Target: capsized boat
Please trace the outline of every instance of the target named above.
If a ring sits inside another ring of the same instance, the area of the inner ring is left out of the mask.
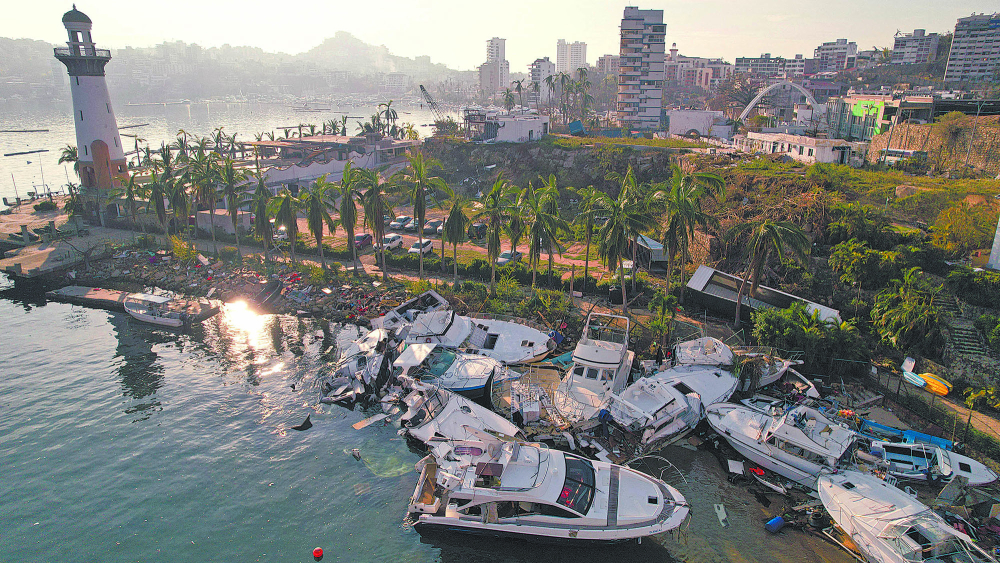
[[[371,320],[371,328],[381,328],[391,331],[396,330],[407,324],[412,323],[417,314],[424,312],[432,312],[446,309],[450,306],[447,300],[433,290],[429,290],[411,299],[406,301],[390,310],[382,316]]]
[[[400,354],[393,363],[394,377],[406,376],[436,385],[473,398],[490,394],[493,384],[508,378],[508,368],[495,359],[475,354],[468,354],[445,348],[437,344],[410,344]]]
[[[132,293],[126,297],[123,304],[127,313],[137,320],[152,324],[174,328],[180,328],[188,319],[188,314],[171,309],[172,298],[163,296],[139,293]]]
[[[815,409],[801,405],[789,408],[780,413],[769,413],[741,404],[717,403],[706,408],[706,418],[711,426],[740,453],[761,466],[810,489],[815,489],[817,477],[824,473],[836,471],[840,466],[848,464],[855,450],[865,445],[866,440],[852,430],[832,421]]]
[[[482,431],[488,431],[510,437],[520,437],[521,433],[519,428],[503,417],[465,397],[433,385],[403,377],[402,381],[404,389],[409,389],[409,393],[401,400],[407,409],[400,419],[402,427],[408,435],[428,445],[436,441],[447,440],[475,439],[468,429],[472,428]]]
[[[379,391],[387,384],[392,372],[392,363],[398,343],[390,333],[384,329],[374,329],[346,346],[335,366],[321,382],[321,389],[324,395],[320,402],[328,403],[349,404],[356,401],[368,393]]]
[[[966,477],[970,486],[979,486],[994,482],[998,479],[998,475],[983,464],[966,456],[929,444],[919,443],[911,444],[874,441],[868,453],[859,452],[858,457],[884,467],[890,474],[906,479],[930,481],[949,480],[957,476]]]
[[[709,365],[681,365],[638,380],[619,394],[610,394],[603,408],[607,409],[614,420],[628,430],[641,436],[640,445],[647,450],[654,446],[665,446],[681,438],[694,429],[704,416],[706,406],[728,400],[737,387],[737,379],[731,372]]]
[[[573,363],[554,392],[553,403],[559,414],[570,422],[586,420],[596,415],[609,393],[619,393],[627,386],[634,355],[628,348],[630,322],[627,317],[595,313],[589,313],[582,335],[575,348],[572,357]]]
[[[626,467],[587,459],[534,444],[498,440],[480,432],[482,439],[437,443],[429,455],[416,464],[420,476],[409,504],[409,515],[417,532],[438,530],[547,541],[563,540],[574,543],[593,542],[613,542],[639,538],[672,530],[681,525],[689,513],[689,506],[678,491],[661,480]]]
[[[888,483],[872,475],[851,470],[837,474],[821,476],[818,480],[818,491],[820,499],[834,521],[851,539],[867,560],[885,563],[907,563],[919,561],[957,563],[996,563],[995,559],[975,544],[969,536],[955,529],[940,516],[914,498]]]
[[[418,314],[405,337],[405,343],[432,343],[490,357],[506,364],[528,363],[542,360],[556,348],[556,343],[544,328],[526,320],[484,315],[463,316],[451,311],[441,311]]]

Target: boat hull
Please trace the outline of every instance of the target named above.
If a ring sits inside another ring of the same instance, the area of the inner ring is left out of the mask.
[[[159,326],[171,328],[179,328],[183,326],[183,321],[180,319],[176,319],[161,317],[156,317],[135,312],[127,309],[129,315],[139,321]]]
[[[456,533],[472,536],[487,537],[505,540],[518,540],[539,543],[558,545],[612,545],[636,539],[636,538],[602,539],[561,536],[541,535],[520,531],[501,529],[486,529],[450,523],[421,520],[413,525],[414,530],[426,537],[445,538],[450,538]],[[505,527],[518,527],[514,525],[505,525]]]

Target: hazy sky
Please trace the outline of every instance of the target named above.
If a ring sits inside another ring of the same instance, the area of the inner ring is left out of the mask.
[[[250,45],[293,54],[305,51],[342,29],[370,43],[386,45],[392,53],[403,56],[430,55],[433,61],[468,71],[485,60],[485,41],[494,36],[507,38],[506,51],[512,72],[523,72],[533,59],[548,55],[554,62],[556,39],[587,42],[591,65],[601,54],[618,53],[618,28],[624,6],[634,4],[603,0],[543,0],[539,2],[504,3],[475,0],[381,0],[369,1],[317,0],[269,1],[173,0],[162,2],[111,0],[81,0],[77,6],[94,20],[94,39],[102,47],[149,46],[168,40],[181,40],[207,46]],[[857,42],[860,49],[890,46],[897,28],[909,33],[916,27],[938,32],[953,30],[957,17],[998,10],[997,0],[798,0],[663,0],[638,4],[642,9],[664,9],[668,45],[676,41],[682,55],[727,58],[731,63],[738,56],[811,54],[818,43],[844,37]],[[55,43],[66,40],[60,18],[71,2],[48,0],[6,1],[0,21],[0,36],[40,39]]]

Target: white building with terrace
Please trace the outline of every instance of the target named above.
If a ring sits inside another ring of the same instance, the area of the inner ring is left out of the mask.
[[[852,142],[839,139],[813,138],[808,136],[779,133],[749,132],[744,135],[735,135],[734,140],[734,147],[743,152],[754,154],[782,154],[804,164],[825,163],[845,164],[858,167],[863,164],[868,145],[862,142]]]

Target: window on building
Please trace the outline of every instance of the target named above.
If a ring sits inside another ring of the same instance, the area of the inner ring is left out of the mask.
[[[84,118],[83,117],[83,111],[81,110],[79,111],[80,117],[80,121],[82,122]]]
[[[800,156],[804,154],[803,153],[804,151],[802,146],[799,146],[798,149],[798,153]]]
[[[814,154],[814,149],[810,148],[809,150],[808,148],[808,156],[812,157]]]

